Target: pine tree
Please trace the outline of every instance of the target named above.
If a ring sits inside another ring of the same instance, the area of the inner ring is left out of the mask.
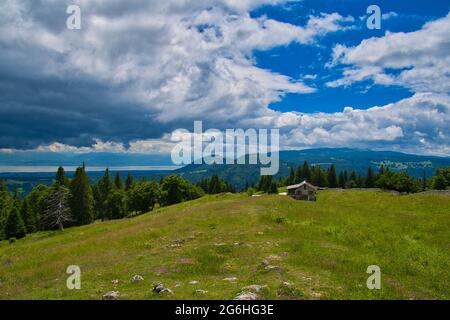
[[[333,165],[331,165],[328,171],[328,186],[331,188],[337,188],[338,186],[338,182],[336,174],[335,166]]]
[[[51,228],[58,227],[61,232],[64,228],[64,224],[68,223],[73,222],[73,220],[68,202],[69,192],[64,186],[56,185],[54,189],[51,193],[48,199],[48,206],[46,212],[44,216],[44,221],[47,226]]]
[[[121,179],[120,173],[118,172],[116,172],[114,183],[115,186],[118,190],[122,190],[124,187],[124,185]]]
[[[368,188],[373,188],[375,185],[375,179],[374,174],[371,167],[369,167],[367,173],[365,181],[365,187]]]
[[[347,188],[354,188],[358,186],[358,178],[357,174],[355,170],[353,170],[350,175],[347,181]]]
[[[271,182],[270,184],[267,192],[270,194],[278,194],[278,190],[276,182]]]
[[[342,170],[339,175],[339,178],[338,183],[340,188],[344,189],[345,187],[346,182],[345,180],[344,173]]]
[[[302,179],[309,182],[311,181],[311,171],[307,161],[305,161],[302,168]],[[302,182],[301,180],[300,182]]]
[[[113,188],[113,184],[108,167],[104,173],[104,174],[97,183],[95,195],[95,210],[97,218],[106,219],[107,215],[106,201]]]
[[[60,166],[57,171],[55,179],[55,183],[60,186],[64,186],[67,185],[67,178],[65,177],[65,173],[64,168]]]
[[[20,214],[23,219],[25,225],[26,231],[26,233],[33,233],[37,231],[38,229],[36,218],[33,211],[31,209],[29,205],[29,200],[25,199],[22,204],[20,212]]]
[[[128,173],[125,183],[125,190],[128,191],[130,189],[134,182],[133,176],[129,173]]]
[[[87,176],[85,171],[82,167],[76,169],[75,178],[71,181],[70,188],[70,198],[69,202],[72,215],[77,225],[83,225],[88,224],[94,221],[93,203],[93,199],[92,190]]]
[[[221,183],[220,179],[219,179],[218,175],[213,175],[209,183],[208,192],[210,194],[217,194],[222,192]]]
[[[427,182],[426,173],[427,172],[423,171],[422,184],[422,191],[425,191],[427,188]]]
[[[8,190],[5,183],[4,182],[2,178],[0,178],[0,192],[7,191],[8,191]]]
[[[10,212],[7,219],[5,227],[5,234],[7,239],[15,238],[18,239],[25,237],[26,233],[26,230],[24,222],[21,216],[17,206],[14,206],[12,210]]]
[[[295,176],[293,184],[298,184],[302,182],[304,180],[302,168],[303,167],[299,166],[296,171],[295,174]]]
[[[293,185],[295,182],[295,172],[293,167],[290,168],[290,173],[286,183],[288,185]]]
[[[381,165],[379,171],[379,176],[381,176],[386,172],[385,169],[384,165]]]

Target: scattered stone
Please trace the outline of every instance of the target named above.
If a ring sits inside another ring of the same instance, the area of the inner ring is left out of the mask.
[[[116,300],[120,297],[120,293],[117,291],[110,291],[103,295],[103,300]]]
[[[277,261],[281,260],[281,257],[277,255],[271,255],[265,258],[268,260],[273,260]]]
[[[115,279],[110,282],[114,285],[118,285],[119,284],[119,280],[117,279]]]
[[[268,271],[279,270],[280,268],[280,267],[272,265],[271,265],[267,259],[265,259],[262,261],[262,265],[264,269]]]
[[[192,281],[190,281],[189,284],[191,285],[195,285],[199,283],[198,281],[194,280]]]
[[[270,271],[279,270],[280,268],[280,267],[272,265],[267,265],[264,269],[268,271]]]
[[[241,292],[233,299],[236,300],[258,300],[259,298],[260,297],[256,294],[251,292]]]
[[[253,284],[255,285],[250,285],[243,288],[242,287],[243,292],[249,292],[258,293],[262,291],[264,289],[268,287],[265,284],[264,286],[260,285],[257,285]]]
[[[311,292],[311,296],[318,299],[322,297],[322,294],[317,292]]]
[[[223,281],[235,281],[238,279],[235,277],[226,277],[228,278],[224,278]]]
[[[132,282],[139,282],[144,280],[144,278],[142,276],[138,275],[134,275],[132,278]]]
[[[198,289],[194,291],[194,294],[199,294],[201,295],[209,293],[207,292],[209,291]]]
[[[155,283],[154,285],[153,292],[155,292],[159,294],[164,293],[172,294],[173,293],[172,290],[171,290],[167,288],[161,283]]]
[[[226,243],[215,243],[214,245],[217,247],[227,246],[226,245]]]

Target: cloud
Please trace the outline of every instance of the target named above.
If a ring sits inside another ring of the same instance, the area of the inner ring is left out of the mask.
[[[274,112],[267,107],[288,93],[307,94],[317,90],[297,79],[257,67],[252,56],[253,50],[267,50],[292,43],[312,44],[321,36],[344,29],[351,20],[336,13],[311,16],[303,27],[264,17],[252,18],[248,11],[263,5],[275,5],[287,2],[280,0],[214,0],[199,1],[173,0],[169,1],[139,0],[133,2],[93,0],[78,0],[82,14],[82,30],[69,30],[65,28],[67,15],[61,2],[52,0],[26,1],[3,0],[0,5],[0,91],[2,98],[0,110],[0,148],[35,148],[41,145],[50,145],[55,142],[78,147],[90,146],[97,141],[110,141],[127,146],[132,141],[157,139],[177,128],[190,126],[195,119],[202,119],[207,126],[222,128],[244,124],[249,120],[271,117]]]
[[[388,20],[392,18],[400,16],[395,12],[392,11],[387,13],[382,14],[382,19],[384,20]]]
[[[347,47],[343,45],[336,45],[333,51],[333,60],[330,66],[342,65],[346,66],[342,77],[326,84],[331,87],[348,86],[356,82],[370,80],[376,84],[385,85],[399,85],[410,89],[415,92],[427,92],[446,93],[450,92],[450,43],[448,35],[450,28],[450,13],[446,17],[426,23],[419,31],[406,33],[402,32],[395,33],[387,32],[384,37],[367,39],[354,47]]]
[[[258,123],[264,123],[268,127],[279,127],[281,135],[280,140],[282,150],[295,149],[309,147],[341,147],[350,146],[364,148],[370,147],[374,149],[393,150],[416,153],[446,156],[450,156],[450,129],[448,125],[450,121],[450,97],[444,94],[424,93],[418,93],[411,97],[389,105],[373,107],[366,110],[347,107],[341,112],[304,114],[293,112],[280,113],[275,111],[271,116],[254,120]],[[106,142],[96,141],[91,147],[77,147],[55,143],[37,148],[41,151],[64,152],[105,152],[160,154],[170,154],[172,149],[185,133],[176,130],[173,134],[167,134],[161,139],[137,140],[129,143],[128,147],[112,142]]]
[[[285,148],[291,148],[318,146],[338,147],[351,145],[355,147],[385,149],[450,156],[450,129],[448,125],[450,118],[450,98],[447,94],[417,93],[412,97],[388,105],[361,110],[346,107],[343,112],[328,114],[324,113],[302,114],[292,115],[291,124],[297,122],[296,126],[284,132],[282,139]]]

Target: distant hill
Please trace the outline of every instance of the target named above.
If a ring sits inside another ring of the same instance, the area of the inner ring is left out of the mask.
[[[394,171],[405,171],[416,177],[422,177],[425,171],[427,177],[432,176],[436,168],[450,166],[450,157],[438,157],[414,155],[388,151],[375,151],[359,149],[339,148],[322,148],[280,152],[280,170],[277,178],[287,176],[291,167],[296,167],[306,160],[311,165],[319,165],[326,168],[334,164],[338,170],[354,170],[363,175],[369,166],[377,170],[382,164]],[[153,155],[120,153],[93,153],[81,154],[38,152],[27,152],[0,153],[0,165],[31,166],[77,166],[86,161],[88,167],[97,166],[111,167],[118,166],[172,166],[170,155]],[[217,174],[238,188],[243,188],[247,181],[251,184],[256,182],[260,175],[260,165],[195,165],[191,164],[175,171],[131,171],[137,178],[156,179],[174,172],[195,183],[203,178]],[[16,186],[22,187],[26,194],[35,184],[51,184],[55,173],[0,173],[0,177],[6,180],[11,189]],[[95,181],[101,176],[102,172],[93,172],[88,170],[90,177]],[[130,170],[119,170],[124,175]]]
[[[0,153],[0,166],[79,166],[84,162],[89,166],[149,166],[172,166],[171,155],[159,155],[145,154],[123,153],[100,152],[82,153],[54,152],[25,151],[17,151],[9,153],[5,152]]]
[[[360,174],[365,174],[369,166],[376,170],[382,165],[389,168],[394,171],[406,171],[411,175],[417,177],[422,177],[424,172],[428,177],[432,176],[436,169],[440,167],[450,166],[450,157],[439,157],[415,155],[389,151],[374,151],[361,149],[339,148],[322,148],[318,149],[311,149],[291,151],[284,151],[280,152],[280,170],[277,177],[283,177],[288,175],[291,167],[296,167],[306,161],[311,165],[319,165],[327,169],[333,163],[336,167],[338,172],[342,170],[355,170]],[[260,165],[202,165],[189,165],[176,171],[180,175],[194,182],[196,182],[203,177],[217,174],[222,178],[228,181],[239,188],[245,186],[246,180],[250,183],[255,183],[258,179],[260,175]]]

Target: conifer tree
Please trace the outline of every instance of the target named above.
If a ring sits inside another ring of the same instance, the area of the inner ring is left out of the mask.
[[[287,185],[291,185],[295,183],[295,172],[293,167],[290,168],[290,173],[286,183]]]
[[[338,184],[339,182],[339,187],[343,189],[345,188],[346,184],[344,173],[342,170],[339,175],[339,179]]]
[[[87,176],[85,170],[82,166],[81,168],[77,168],[74,179],[71,181],[70,188],[70,198],[69,203],[72,215],[77,225],[83,225],[88,224],[94,221],[93,200],[92,190]]]
[[[17,206],[14,206],[10,212],[7,219],[5,227],[5,234],[7,239],[15,238],[18,239],[25,237],[26,233],[26,230],[24,222],[21,216]]]
[[[331,188],[336,188],[338,187],[338,183],[335,166],[333,165],[331,165],[328,171],[328,186]]]
[[[26,197],[23,202],[21,207],[20,214],[23,219],[25,225],[26,231],[26,233],[33,233],[37,231],[38,229],[36,217],[34,213],[31,209],[29,205],[29,201]]]
[[[125,190],[128,191],[130,189],[134,182],[133,176],[129,173],[128,173],[125,183]]]
[[[8,191],[6,185],[3,180],[4,179],[0,178],[0,192]]]
[[[273,180],[270,184],[267,192],[270,194],[278,194],[278,190],[276,182],[273,182]]]
[[[426,173],[424,169],[423,173],[422,182],[422,191],[426,191],[427,187],[427,182]]]
[[[210,194],[217,194],[222,192],[221,183],[219,178],[218,175],[213,175],[209,183],[208,192]]]
[[[124,184],[123,183],[119,172],[116,172],[114,183],[114,184],[117,189],[122,190],[124,188]]]
[[[305,161],[302,168],[302,180],[304,180],[310,182],[311,180],[311,171],[309,165],[307,161]],[[300,182],[302,182],[301,180]]]
[[[104,173],[104,174],[100,179],[97,184],[95,192],[95,211],[97,217],[103,219],[107,218],[107,212],[106,201],[113,188],[113,184],[108,167]]]
[[[373,171],[371,167],[369,167],[367,173],[365,181],[365,187],[368,188],[373,188],[375,185],[375,179]]]
[[[293,184],[297,184],[301,183],[304,179],[302,168],[301,166],[298,166],[296,172],[295,171],[295,176]]]
[[[64,168],[60,166],[57,171],[55,179],[55,183],[60,186],[64,186],[67,185],[67,177],[66,179]]]

